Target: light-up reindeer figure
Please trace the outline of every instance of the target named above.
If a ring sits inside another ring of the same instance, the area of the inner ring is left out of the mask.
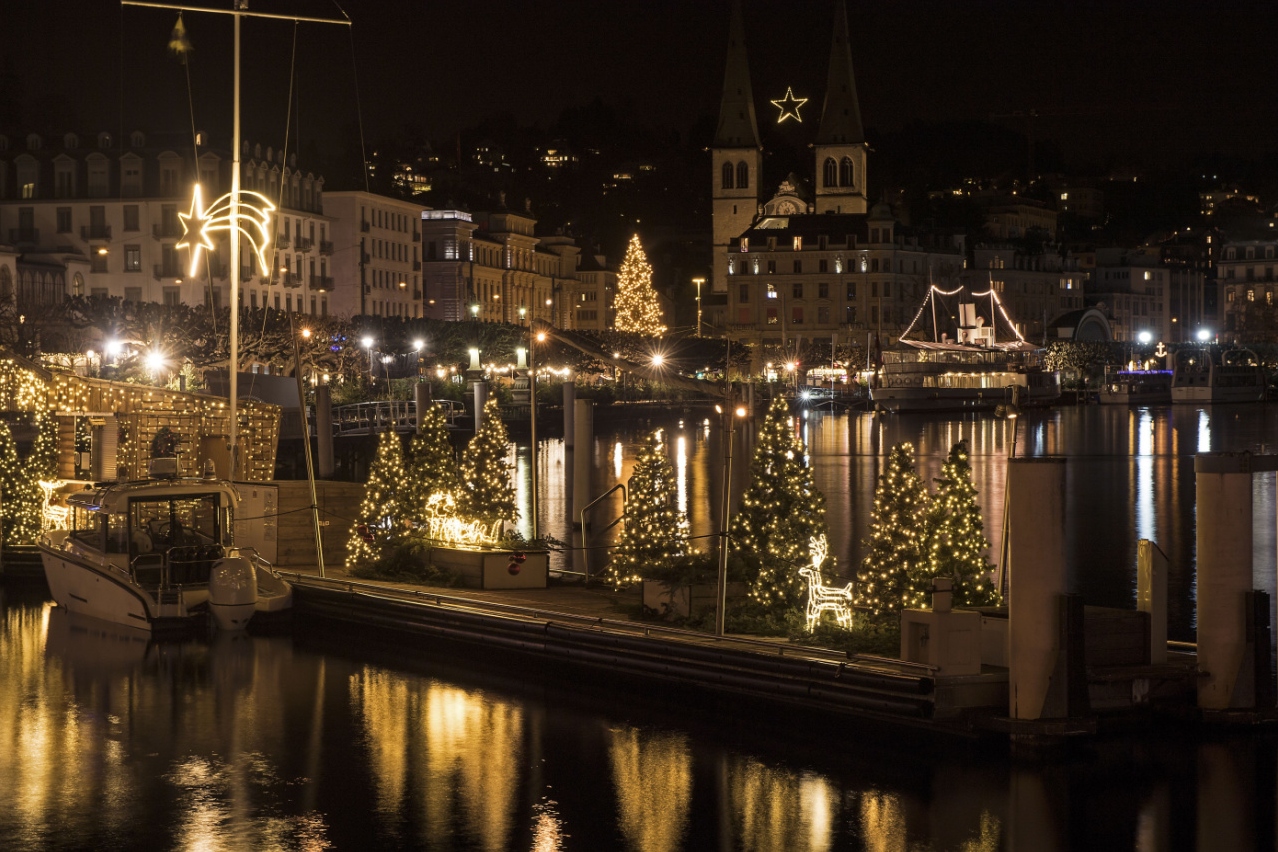
[[[820,569],[828,554],[827,537],[823,534],[810,539],[811,567],[800,568],[799,572],[808,582],[808,595],[806,609],[807,630],[811,632],[820,619],[821,613],[827,611],[834,613],[837,622],[843,629],[850,629],[852,620],[852,583],[842,587],[827,586],[822,581]]]

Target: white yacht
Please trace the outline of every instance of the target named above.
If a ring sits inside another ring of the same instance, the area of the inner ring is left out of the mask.
[[[1266,376],[1255,353],[1247,349],[1228,349],[1216,356],[1208,348],[1198,349],[1184,349],[1177,352],[1171,387],[1171,399],[1173,403],[1226,403],[1263,401],[1266,391]]]
[[[220,629],[243,630],[256,613],[278,613],[292,608],[292,588],[254,550],[233,545],[234,513],[239,502],[234,485],[211,474],[201,479],[176,477],[176,460],[161,459],[159,468],[153,463],[151,479],[97,484],[65,498],[70,511],[69,529],[51,530],[42,535],[39,544],[48,585],[55,602],[71,611],[154,632],[189,629],[205,624],[210,614]]]
[[[932,287],[927,300],[894,349],[882,352],[882,364],[870,393],[875,410],[891,412],[977,410],[993,408],[1000,404],[1046,405],[1058,400],[1061,394],[1059,372],[1045,369],[1045,350],[1025,340],[1009,321],[993,290],[972,295],[961,289],[947,292]],[[934,326],[931,340],[908,338],[921,316],[930,316],[934,322],[955,314],[954,338]],[[957,312],[949,305],[938,307],[937,297],[958,296]],[[979,314],[977,298],[983,303],[988,297],[990,320]],[[994,333],[1001,318],[1004,328],[1001,339]]]

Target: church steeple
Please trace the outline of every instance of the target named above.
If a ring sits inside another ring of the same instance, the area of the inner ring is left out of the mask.
[[[820,123],[814,145],[817,195],[816,212],[865,213],[867,208],[866,189],[866,149],[851,55],[845,0],[836,0],[827,85]]]
[[[816,138],[816,144],[864,144],[864,137],[849,42],[847,14],[844,0],[837,0],[836,15],[832,33],[832,41],[826,91],[819,129]]]
[[[712,292],[721,293],[727,290],[729,272],[728,249],[730,244],[750,227],[759,209],[759,192],[761,172],[761,152],[748,65],[740,0],[733,0],[723,89],[718,126],[711,149],[712,209],[712,229],[715,250],[712,273]]]
[[[726,147],[733,148],[759,147],[759,139],[747,58],[740,0],[734,0],[732,7],[724,83],[717,130],[714,141],[714,148]]]

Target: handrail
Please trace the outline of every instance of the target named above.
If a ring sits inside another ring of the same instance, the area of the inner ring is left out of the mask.
[[[938,667],[927,664],[817,647],[736,636],[721,636],[681,628],[605,618],[449,595],[426,589],[409,589],[358,582],[353,580],[282,571],[280,575],[296,583],[319,585],[345,591],[407,600],[429,605],[488,611],[537,620],[574,624],[579,626],[637,634],[647,637],[658,635],[667,638],[773,654],[779,657],[791,656],[822,658],[830,662],[849,662],[880,669],[892,668],[921,677],[932,677]]]
[[[587,542],[585,517],[587,512],[597,504],[619,489],[622,493],[623,506],[621,515],[606,526],[602,531],[610,530],[624,519],[627,500],[627,493],[624,483],[618,483],[583,507],[579,515],[579,522],[581,527],[584,576],[585,585],[589,585],[591,574],[589,563],[589,550]]]

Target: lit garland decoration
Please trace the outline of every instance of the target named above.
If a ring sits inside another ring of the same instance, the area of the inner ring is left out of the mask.
[[[232,194],[228,193],[218,198],[207,208],[202,207],[202,190],[198,182],[193,189],[191,212],[177,214],[184,231],[182,239],[175,244],[175,248],[187,248],[190,253],[190,276],[197,276],[199,260],[203,250],[213,251],[212,232],[240,233],[251,244],[262,273],[267,275],[269,268],[266,253],[271,241],[271,214],[276,208],[263,194],[249,190],[240,190],[238,208],[233,221],[231,208]]]
[[[973,485],[966,441],[961,441],[952,447],[938,479],[936,493],[931,502],[927,567],[925,573],[911,584],[910,593],[905,603],[909,608],[929,606],[931,579],[937,576],[953,578],[953,601],[955,605],[972,607],[998,605],[1000,595],[990,578],[992,567],[986,557],[991,545],[984,535],[981,511],[976,499],[977,491]]]
[[[427,536],[430,540],[451,545],[470,546],[491,546],[501,538],[503,521],[498,520],[488,524],[480,521],[464,520],[456,515],[456,502],[450,493],[435,493],[427,500],[425,508]]]
[[[418,414],[418,428],[410,444],[402,506],[406,518],[419,523],[426,522],[430,516],[427,504],[436,494],[445,494],[452,498],[456,493],[458,486],[457,461],[448,437],[446,422],[439,406],[432,404]]]
[[[614,328],[620,332],[630,332],[659,337],[663,335],[666,329],[657,295],[652,286],[652,269],[636,233],[630,241],[625,258],[618,273],[616,294],[614,299],[615,317]]]
[[[740,507],[732,523],[731,544],[733,551],[742,557],[752,575],[751,598],[769,609],[797,609],[802,603],[803,581],[794,566],[807,561],[806,547],[812,538],[825,535],[825,498],[814,484],[803,446],[798,437],[786,402],[779,398],[773,400],[759,433],[750,471],[750,483],[742,497]]]
[[[828,546],[825,534],[810,539],[811,566],[799,569],[799,573],[808,581],[806,613],[807,631],[812,632],[819,621],[822,613],[828,611],[833,613],[839,626],[845,629],[850,629],[852,625],[852,583],[842,587],[827,586],[822,582],[821,568],[828,555]]]
[[[628,486],[624,528],[606,575],[609,582],[620,589],[640,580],[645,569],[669,566],[673,561],[688,555],[688,519],[678,507],[676,477],[658,429],[645,441],[637,457]]]
[[[949,297],[965,292],[965,287],[959,287],[950,291],[943,290],[935,285],[931,285],[927,296],[906,329],[901,333],[900,337],[903,341],[911,332],[927,309],[929,302],[939,296]],[[996,291],[992,288],[980,293],[974,292],[970,294],[973,299],[979,298],[990,297],[993,305],[1019,343],[1026,342],[1008,315]]]
[[[3,519],[3,543],[8,546],[33,544],[40,532],[42,523],[40,491],[36,479],[19,460],[16,446],[8,423],[0,423],[0,515]]]
[[[769,101],[781,111],[777,121],[778,125],[790,118],[794,118],[796,122],[802,123],[802,119],[799,112],[800,108],[808,102],[809,98],[798,98],[793,95],[792,87],[788,87],[784,98]]]
[[[484,408],[482,426],[468,444],[463,454],[460,469],[460,482],[456,496],[458,512],[461,516],[490,523],[498,520],[516,521],[517,513],[510,482],[509,442],[497,400],[490,397]]]
[[[929,553],[928,518],[929,498],[927,490],[915,469],[913,445],[907,442],[892,447],[886,470],[878,479],[870,525],[870,538],[865,544],[866,554],[859,567],[856,579],[856,603],[868,608],[872,617],[881,617],[899,611],[912,593],[912,588],[926,571]]]
[[[348,541],[346,565],[352,567],[377,561],[397,539],[401,531],[399,491],[405,476],[402,445],[398,435],[392,430],[381,434],[375,459],[370,469],[364,497],[351,529]]]

